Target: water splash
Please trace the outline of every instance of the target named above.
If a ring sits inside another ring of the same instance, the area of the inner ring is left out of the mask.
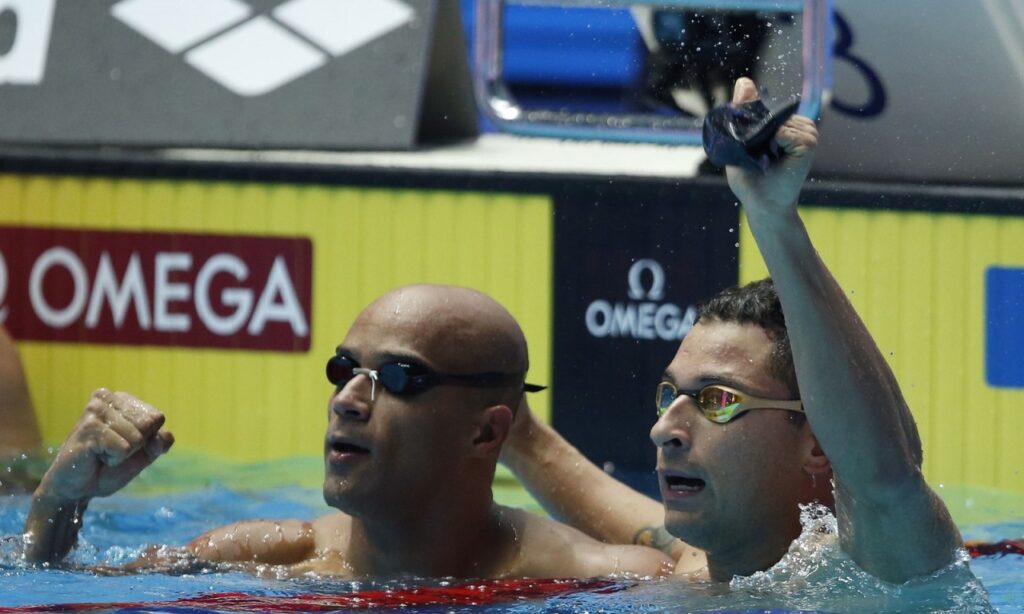
[[[839,547],[837,519],[825,506],[811,505],[801,508],[802,533],[784,557],[772,568],[749,576],[734,578],[730,583],[702,582],[683,582],[674,578],[639,583],[610,593],[588,592],[562,596],[548,600],[539,611],[582,613],[627,611],[636,612],[751,611],[878,612],[992,612],[985,590],[968,568],[966,555],[961,556],[950,566],[930,576],[899,585],[886,583],[863,571]],[[515,611],[538,612],[537,603]]]
[[[991,612],[985,589],[969,569],[967,552],[961,549],[952,564],[930,575],[897,585],[882,581],[859,567],[840,546],[837,519],[827,507],[816,504],[801,506],[802,533],[779,562],[770,569],[745,577],[733,578],[729,588],[752,598],[785,596],[785,607],[818,608],[834,611],[915,612]]]

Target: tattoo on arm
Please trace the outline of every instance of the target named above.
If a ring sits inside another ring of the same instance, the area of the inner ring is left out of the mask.
[[[633,539],[633,544],[645,546],[657,549],[667,554],[672,555],[673,546],[679,540],[667,531],[664,525],[653,527],[645,527],[636,532]]]

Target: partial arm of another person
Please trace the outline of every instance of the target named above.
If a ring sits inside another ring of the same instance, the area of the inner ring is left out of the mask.
[[[512,431],[502,451],[501,461],[509,468],[551,516],[603,542],[615,544],[639,544],[659,549],[677,560],[692,548],[670,535],[664,527],[664,510],[662,504],[636,491],[615,479],[589,460],[550,426],[535,417],[524,400],[518,411]]]
[[[119,490],[170,448],[174,440],[172,433],[162,430],[165,416],[153,407],[125,393],[99,389],[92,394],[84,411],[34,493],[25,527],[26,545],[25,558],[31,562],[53,562],[61,560],[75,546],[85,510],[92,498],[110,495]]]
[[[582,578],[612,576],[655,577],[669,575],[674,567],[674,560],[664,553],[646,547],[602,543],[574,528],[521,510],[507,510],[508,515],[513,516],[521,542],[518,566],[512,570],[512,575],[526,577],[577,577]]]
[[[892,371],[846,295],[817,254],[797,209],[798,193],[810,169],[817,142],[817,129],[811,120],[795,115],[781,128],[775,139],[786,154],[765,173],[728,168],[729,184],[743,205],[750,228],[763,256],[783,306],[799,385],[809,423],[832,465],[836,481],[836,501],[842,546],[861,567],[886,581],[900,582],[932,572],[951,563],[963,542],[944,504],[926,483],[921,473],[922,451],[916,425]],[[743,102],[757,98],[756,86],[748,78],[737,81],[733,102]]]
[[[14,342],[4,327],[0,326],[0,458],[26,453],[37,452],[41,446],[40,432],[21,360]]]

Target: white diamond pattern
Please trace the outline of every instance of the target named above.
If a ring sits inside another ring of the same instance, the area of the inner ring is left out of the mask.
[[[187,62],[237,94],[244,96],[258,96],[269,92],[319,67],[328,58],[314,47],[291,34],[268,18],[260,16],[229,32],[188,52],[185,57]]]
[[[171,53],[178,53],[211,36],[222,30],[246,19],[252,11],[250,6],[239,0],[123,0],[112,7],[111,12],[115,17]]]
[[[416,13],[408,6],[396,0],[289,0],[273,10],[274,17],[335,56],[343,55],[411,21]]]
[[[413,9],[399,0],[289,0],[273,9],[273,18],[260,16],[250,19],[252,8],[242,0],[122,0],[111,7],[111,15],[172,54],[183,53],[187,63],[236,94],[248,97],[264,95],[320,67],[330,59],[321,49],[335,56],[341,56],[414,20],[417,15]]]

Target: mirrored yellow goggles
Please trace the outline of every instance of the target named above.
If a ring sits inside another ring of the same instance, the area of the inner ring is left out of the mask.
[[[672,382],[663,381],[657,386],[656,399],[657,416],[662,417],[679,396],[687,396],[693,399],[705,417],[715,423],[727,423],[744,412],[756,409],[779,409],[803,413],[802,402],[798,400],[777,400],[758,398],[728,387],[715,384],[709,385],[697,390],[678,390]]]

